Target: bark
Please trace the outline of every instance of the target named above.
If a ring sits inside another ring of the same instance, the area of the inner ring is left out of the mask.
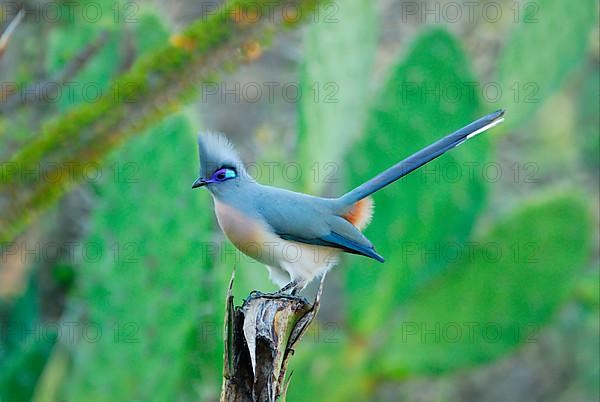
[[[284,400],[289,383],[286,379],[286,371],[289,360],[294,352],[293,348],[305,333],[318,311],[323,281],[312,305],[303,297],[277,294],[263,294],[256,291],[251,293],[241,306],[234,307],[232,292],[234,277],[232,275],[226,302],[224,364],[222,392],[220,402],[272,402]]]

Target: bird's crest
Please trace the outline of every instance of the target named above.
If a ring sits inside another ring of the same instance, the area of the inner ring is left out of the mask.
[[[198,137],[198,146],[200,162],[201,177],[209,177],[215,170],[224,166],[232,167],[239,171],[243,171],[243,164],[238,154],[233,145],[223,134],[212,132],[201,133]]]

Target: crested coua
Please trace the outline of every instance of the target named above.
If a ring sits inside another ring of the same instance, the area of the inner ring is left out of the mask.
[[[218,224],[232,243],[245,254],[267,266],[272,281],[281,286],[280,292],[289,292],[293,294],[302,289],[313,279],[322,275],[337,263],[340,253],[345,252],[365,256],[384,263],[384,258],[376,252],[373,245],[361,232],[369,223],[373,214],[373,205],[370,195],[461,144],[503,121],[504,111],[499,110],[477,120],[415,153],[366,182],[338,198],[324,198],[291,191],[258,183],[246,172],[242,161],[230,142],[223,135],[210,133],[199,135],[200,176],[193,184],[193,188],[206,187],[212,195]]]

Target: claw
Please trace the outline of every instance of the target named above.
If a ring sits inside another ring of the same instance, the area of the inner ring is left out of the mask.
[[[286,294],[289,290],[289,294],[294,295],[297,291],[298,282],[294,281],[291,281],[276,292],[276,294]]]

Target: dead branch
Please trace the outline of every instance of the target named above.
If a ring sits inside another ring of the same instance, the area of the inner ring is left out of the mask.
[[[220,402],[273,402],[284,399],[289,382],[285,380],[288,361],[293,354],[293,348],[305,333],[318,312],[323,284],[323,279],[312,306],[305,298],[283,294],[264,294],[254,291],[244,302],[242,306],[234,307],[233,302],[232,290],[234,275],[232,275],[226,301],[224,363],[222,394],[221,392]]]

